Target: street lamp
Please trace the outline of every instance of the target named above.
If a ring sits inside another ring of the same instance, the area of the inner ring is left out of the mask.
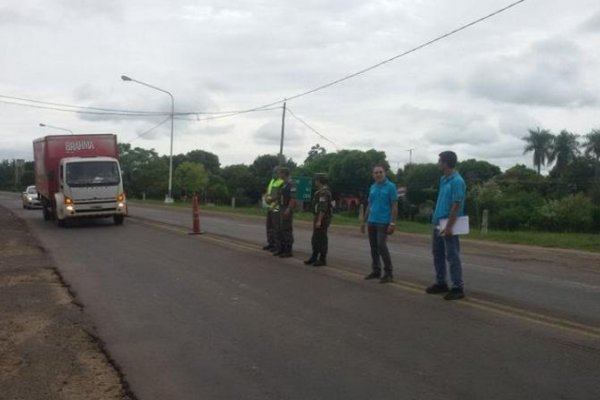
[[[75,133],[69,129],[59,127],[45,124],[43,123],[39,123],[39,126],[42,127],[54,129],[66,131],[73,135]]]
[[[169,168],[169,172],[168,193],[165,198],[165,203],[173,203],[172,192],[172,186],[173,164],[173,139],[174,117],[174,99],[173,95],[169,92],[165,90],[138,80],[132,78],[122,74],[121,79],[126,82],[135,82],[144,86],[160,91],[169,95],[171,99],[171,124],[170,145]]]

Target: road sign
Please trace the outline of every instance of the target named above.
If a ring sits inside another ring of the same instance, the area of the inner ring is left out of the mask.
[[[311,177],[305,177],[302,176],[298,177],[292,177],[293,180],[296,186],[296,192],[297,190],[296,198],[297,200],[306,201],[311,201],[312,195],[312,181]]]

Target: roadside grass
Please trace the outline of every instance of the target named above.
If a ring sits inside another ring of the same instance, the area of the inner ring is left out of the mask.
[[[468,239],[489,241],[512,244],[518,244],[554,248],[581,250],[595,252],[600,252],[600,234],[588,233],[564,233],[529,231],[490,231],[486,234],[473,230],[468,236]],[[202,205],[200,210],[259,217],[265,215],[265,210],[255,207],[240,207],[233,209],[229,206]],[[398,232],[427,235],[431,235],[431,226],[427,224],[400,220],[397,225]],[[132,200],[133,203],[179,208],[191,208],[191,202],[176,202],[172,204],[166,204],[159,200]],[[358,218],[338,214],[334,214],[333,225],[359,225]],[[299,212],[294,215],[297,220],[309,221],[313,218],[312,214],[305,212]]]

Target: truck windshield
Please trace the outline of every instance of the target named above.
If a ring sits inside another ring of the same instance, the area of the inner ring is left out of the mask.
[[[116,185],[120,183],[119,169],[116,162],[110,161],[91,161],[87,162],[82,162],[68,163],[66,167],[66,181],[68,185],[73,187],[82,186],[97,186]]]

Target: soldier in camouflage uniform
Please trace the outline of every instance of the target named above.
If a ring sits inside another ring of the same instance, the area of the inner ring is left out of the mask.
[[[303,262],[307,265],[312,265],[316,267],[325,266],[328,249],[328,239],[327,232],[331,222],[332,212],[332,195],[327,185],[327,178],[323,175],[317,175],[315,179],[317,189],[313,197],[312,208],[314,216],[313,229],[313,233],[311,241],[312,249],[312,254],[310,258]]]
[[[290,176],[289,169],[283,167],[279,169],[279,176],[284,182],[280,190],[280,216],[279,237],[276,241],[280,245],[274,255],[283,258],[287,258],[292,257],[293,235],[293,215],[296,204],[296,187]]]

